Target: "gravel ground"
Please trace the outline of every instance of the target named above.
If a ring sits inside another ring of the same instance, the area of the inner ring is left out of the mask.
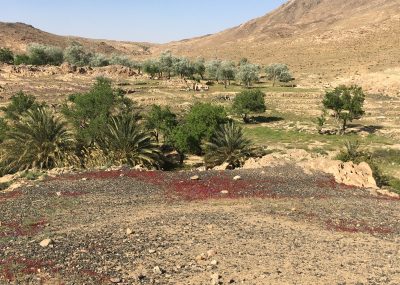
[[[248,170],[217,172],[152,172],[116,171],[88,173],[58,177],[7,193],[0,193],[0,284],[338,284],[400,284],[400,200],[371,196],[368,191],[336,184],[332,178],[323,174],[305,175],[300,169],[286,166],[259,170]],[[51,239],[49,246],[41,247],[40,241]],[[240,181],[232,179],[237,175],[241,176]],[[198,174],[199,180],[189,179]]]

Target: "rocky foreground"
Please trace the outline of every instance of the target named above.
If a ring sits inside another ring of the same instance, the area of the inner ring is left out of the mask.
[[[393,284],[400,284],[400,199],[383,196],[374,196],[365,190],[336,183],[333,177],[319,173],[306,174],[299,168],[287,165],[253,170],[193,172],[144,172],[125,170],[66,175],[35,183],[30,187],[25,186],[12,192],[0,193],[0,284]]]

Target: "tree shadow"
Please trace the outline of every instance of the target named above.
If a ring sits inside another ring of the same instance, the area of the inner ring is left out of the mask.
[[[251,117],[251,123],[255,124],[264,123],[269,123],[283,121],[284,119],[284,118],[276,116],[255,116]]]
[[[349,126],[348,124],[348,128],[356,128],[350,132],[356,133],[365,132],[366,132],[370,134],[374,134],[379,130],[385,129],[384,128],[383,126],[373,125],[369,125],[365,126],[365,125],[354,124],[350,124]]]

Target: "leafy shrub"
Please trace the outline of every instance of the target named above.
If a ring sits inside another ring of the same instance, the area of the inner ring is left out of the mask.
[[[253,113],[263,113],[266,109],[264,96],[266,95],[260,90],[256,89],[254,90],[245,90],[241,92],[235,97],[232,108],[235,113],[241,115],[245,123],[249,122],[248,114]]]
[[[38,44],[32,44],[28,46],[28,54],[30,61],[29,59],[30,64],[35,65],[59,65],[63,63],[63,53],[61,49],[56,47]]]
[[[90,64],[92,59],[92,54],[86,51],[80,43],[74,42],[64,50],[64,60],[69,63],[74,65],[81,66],[86,66]]]
[[[168,107],[164,107],[157,105],[153,105],[146,119],[146,127],[149,129],[154,131],[155,137],[157,142],[159,142],[159,137],[160,133],[164,138],[164,141],[166,141],[174,128],[176,127],[177,123],[176,115]]]
[[[133,63],[128,57],[121,55],[113,54],[110,59],[109,62],[111,65],[120,65],[132,68],[134,64]]]
[[[134,106],[133,102],[129,99],[124,97],[120,91],[112,89],[111,81],[105,78],[97,78],[97,81],[89,92],[81,94],[75,94],[69,98],[71,101],[63,106],[63,113],[72,124],[76,131],[79,143],[88,146],[97,141],[102,135],[106,127],[109,117],[114,113],[116,114],[133,112]]]
[[[236,126],[232,121],[219,127],[205,146],[205,155],[204,159],[207,167],[213,167],[224,163],[228,163],[230,168],[235,168],[243,165],[246,159],[251,156],[253,151],[250,140],[245,138],[241,127]]]
[[[14,60],[14,55],[12,51],[10,49],[6,48],[0,48],[0,63],[2,63],[13,64]]]
[[[4,171],[10,173],[34,168],[43,169],[49,169],[55,167],[64,166],[70,162],[73,158],[72,152],[74,148],[74,140],[72,135],[67,129],[66,123],[61,121],[52,114],[49,110],[44,107],[38,107],[28,111],[22,116],[20,120],[12,125],[7,133],[6,138],[1,145],[1,165],[4,165]]]
[[[30,57],[26,54],[22,54],[18,55],[15,55],[14,59],[14,63],[15,65],[19,65],[23,64],[27,65],[31,64],[31,62]]]
[[[110,64],[110,60],[104,55],[103,54],[99,54],[95,53],[90,59],[89,65],[93,67],[99,67],[108,66]]]
[[[4,113],[5,118],[11,120],[18,120],[20,116],[26,112],[27,111],[39,107],[39,105],[36,101],[34,96],[30,95],[27,95],[21,91],[11,97],[10,102],[6,107],[2,107],[1,109]]]
[[[209,140],[214,133],[218,126],[227,122],[227,116],[223,106],[217,106],[207,103],[196,103],[185,116],[183,124],[181,125],[172,132],[170,142],[182,156],[186,153],[202,154],[201,144],[202,140]]]

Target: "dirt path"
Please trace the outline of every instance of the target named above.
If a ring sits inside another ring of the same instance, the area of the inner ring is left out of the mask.
[[[282,167],[253,171],[217,172],[200,172],[198,181],[189,180],[194,173],[131,172],[127,171],[103,172],[61,177],[10,193],[0,195],[0,284],[388,284],[400,284],[400,201],[370,196],[366,191],[337,185],[329,176],[306,175],[296,168]],[[40,247],[39,242],[48,237],[54,242],[47,247]],[[242,179],[234,182],[234,175],[240,175]],[[132,232],[127,234],[128,227]]]

